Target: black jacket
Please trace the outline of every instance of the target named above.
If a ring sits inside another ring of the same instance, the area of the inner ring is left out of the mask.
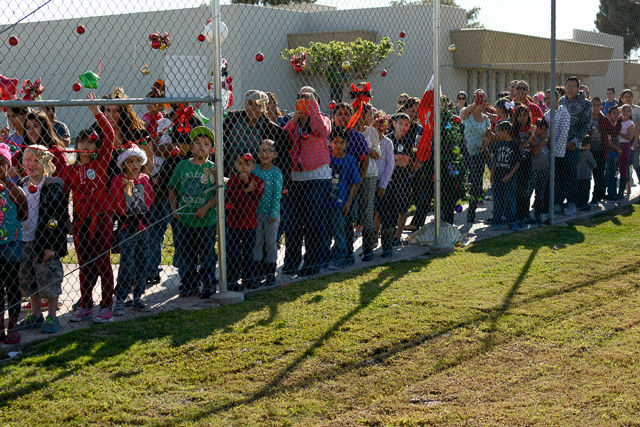
[[[45,177],[43,186],[40,191],[40,195],[35,242],[37,252],[43,255],[45,249],[49,249],[55,252],[57,259],[67,255],[67,225],[69,221],[68,206],[68,198],[64,191],[62,178],[56,177]],[[28,177],[23,177],[19,183],[21,186],[28,182]]]
[[[283,188],[290,188],[291,158],[289,152],[291,148],[291,142],[288,134],[281,127],[264,116],[256,124],[262,140],[267,139],[274,140],[277,156],[274,160],[274,164],[281,170],[283,177]],[[234,127],[241,119],[246,120],[246,112],[243,110],[228,112],[223,123],[223,133],[225,148],[232,144],[231,137],[231,133]],[[231,156],[225,155],[224,162],[224,176],[229,177],[234,174],[234,164],[236,159],[232,159]],[[255,156],[258,153],[250,153]]]

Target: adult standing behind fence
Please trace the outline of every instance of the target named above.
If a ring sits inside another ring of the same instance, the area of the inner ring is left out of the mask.
[[[570,116],[568,111],[563,105],[559,105],[559,98],[564,95],[564,89],[557,86],[556,91],[555,107],[550,105],[544,116],[545,120],[551,125],[550,118],[552,108],[555,108],[555,121],[552,125],[554,126],[554,140],[549,142],[553,145],[553,150],[555,165],[555,185],[554,189],[555,193],[554,205],[555,213],[562,213],[561,203],[564,197],[564,174],[566,174],[565,160],[567,141],[567,136],[570,124]],[[550,97],[550,89],[549,92],[549,99]]]
[[[318,273],[320,267],[328,262],[330,238],[326,225],[325,203],[329,198],[331,187],[330,155],[327,141],[331,131],[330,118],[320,112],[319,101],[315,89],[306,86],[301,88],[297,96],[296,110],[291,119],[284,127],[292,140],[291,157],[291,171],[292,187],[289,193],[290,223],[285,226],[286,243],[285,264],[283,271],[287,274],[296,273],[302,260],[302,242],[305,242],[304,266],[300,269],[299,275],[306,276]]]
[[[567,209],[567,215],[576,215],[577,177],[578,149],[580,151],[582,139],[586,136],[591,124],[592,112],[591,101],[588,100],[585,93],[579,90],[580,81],[576,76],[571,76],[565,80],[565,87],[566,95],[559,99],[559,104],[563,106],[568,110],[570,117],[570,124],[568,133],[565,160],[562,165],[563,171],[561,185],[562,193],[562,197],[556,199],[556,204],[562,204],[565,198],[568,202]]]
[[[470,200],[467,216],[467,222],[474,222],[478,199],[482,196],[484,168],[487,152],[491,125],[489,116],[483,113],[487,102],[487,97],[485,93],[481,88],[474,92],[471,105],[462,109],[460,113],[460,117],[463,121],[464,125],[464,138],[466,142],[467,152],[467,164],[470,170],[469,180],[471,185]]]

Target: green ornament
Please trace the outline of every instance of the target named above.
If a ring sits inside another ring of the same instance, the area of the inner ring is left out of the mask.
[[[202,121],[205,126],[208,123],[210,119],[209,119],[202,114],[202,113],[199,109],[195,110],[195,111]]]
[[[98,86],[99,76],[93,72],[89,70],[83,74],[79,75],[79,78],[85,88],[92,89],[98,89]]]
[[[460,153],[460,148],[457,146],[456,145],[453,149],[453,154],[455,155],[459,155]]]
[[[97,153],[95,153],[91,155],[91,160],[96,160],[98,156]]]

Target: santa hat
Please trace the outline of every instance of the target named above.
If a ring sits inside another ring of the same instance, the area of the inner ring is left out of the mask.
[[[147,161],[147,156],[145,152],[137,145],[133,144],[119,155],[117,159],[118,166],[122,169],[122,165],[126,159],[133,156],[138,157],[142,160],[143,167]]]

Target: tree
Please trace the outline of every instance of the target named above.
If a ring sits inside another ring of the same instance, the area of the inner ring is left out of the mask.
[[[637,1],[625,0],[600,0],[600,6],[595,21],[596,28],[601,32],[623,37],[624,41],[624,56],[628,57],[631,51],[640,47],[640,26],[638,26],[638,19],[640,19],[640,5]]]
[[[466,21],[467,19],[466,27],[471,28],[484,28],[478,20],[478,16],[480,11],[480,7],[474,7],[466,11]],[[392,0],[390,3],[391,6],[405,5],[412,4],[429,4],[433,3],[433,0]],[[455,0],[441,0],[441,5],[457,7],[460,8],[460,7]]]
[[[314,3],[318,0],[231,0],[231,4],[247,4],[267,6],[275,6],[291,4]]]
[[[321,74],[329,85],[332,99],[338,102],[342,101],[343,89],[345,84],[365,79],[384,59],[395,51],[395,47],[388,37],[384,37],[377,43],[359,38],[352,42],[332,41],[328,43],[313,42],[307,47],[301,46],[281,52],[282,59],[291,61],[306,55],[305,65],[301,68],[293,67],[296,72],[308,71]],[[404,42],[397,41],[398,55],[403,53]]]

